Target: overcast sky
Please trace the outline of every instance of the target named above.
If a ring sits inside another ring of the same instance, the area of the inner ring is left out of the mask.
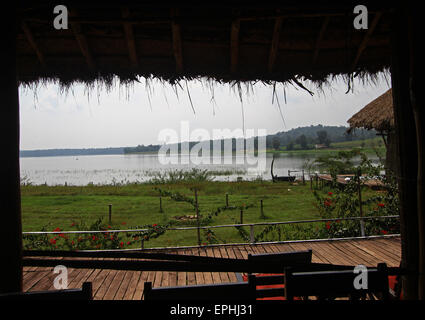
[[[284,100],[284,91],[281,85],[277,86],[276,91],[284,120],[282,122],[276,98],[272,104],[273,88],[259,84],[253,86],[254,92],[246,93],[246,89],[242,87],[244,95],[242,104],[237,91],[230,89],[228,85],[215,85],[214,90],[214,101],[210,89],[199,82],[188,82],[188,88],[195,112],[193,112],[184,81],[177,92],[170,86],[154,81],[148,90],[144,83],[138,83],[129,89],[116,87],[109,92],[105,90],[91,90],[89,97],[84,86],[77,85],[66,95],[59,92],[58,86],[54,85],[40,87],[36,90],[20,89],[20,112],[21,125],[20,150],[63,148],[91,148],[135,146],[141,144],[158,144],[158,134],[163,129],[173,129],[180,133],[180,121],[188,121],[190,130],[201,128],[210,132],[214,129],[243,129],[242,105],[243,106],[245,129],[267,129],[267,135],[301,126],[321,124],[326,125],[347,125],[347,120],[368,103],[389,89],[389,79],[382,77],[377,85],[355,83],[354,92],[345,93],[348,85],[341,81],[334,82],[331,89],[325,89],[324,94],[316,91],[312,98],[305,90],[295,88],[290,85],[286,87],[286,104]]]

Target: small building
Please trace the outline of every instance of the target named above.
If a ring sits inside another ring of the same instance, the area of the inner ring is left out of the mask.
[[[386,147],[386,160],[385,164],[386,174],[399,172],[398,168],[397,159],[398,154],[394,126],[394,117],[393,106],[392,89],[390,89],[368,104],[362,109],[351,117],[348,121],[350,127],[348,130],[349,132],[357,128],[375,129],[382,138]]]

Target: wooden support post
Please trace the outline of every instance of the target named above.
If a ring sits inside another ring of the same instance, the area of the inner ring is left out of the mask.
[[[109,223],[111,226],[112,222],[112,204],[110,204],[108,205],[109,209]]]
[[[402,276],[402,289],[403,299],[410,300],[418,300],[419,235],[424,230],[419,230],[418,223],[418,190],[416,181],[418,177],[418,157],[417,142],[414,114],[412,109],[409,84],[411,80],[409,71],[410,65],[409,45],[408,18],[405,6],[400,5],[392,15],[391,61],[391,75],[394,115],[396,144],[398,148],[398,157],[400,171],[396,174],[398,181],[400,208],[400,226],[402,255],[401,260],[401,267],[405,269],[410,273]]]
[[[310,181],[310,189],[313,190],[313,180],[311,176],[312,175],[309,175]]]
[[[302,180],[304,186],[305,184],[305,179],[304,170],[302,170]]]
[[[250,225],[250,240],[251,244],[254,244],[255,242],[254,229],[254,225]]]
[[[3,185],[1,197],[2,205],[2,224],[4,228],[2,236],[7,242],[2,248],[0,255],[0,293],[17,292],[22,291],[22,237],[21,214],[20,181],[19,142],[19,98],[16,71],[16,33],[17,29],[14,10],[12,5],[12,11],[4,15],[1,25],[3,31],[3,59],[1,59],[0,94],[3,107],[2,112],[0,130],[2,138],[0,143],[3,156],[1,168],[2,185]]]
[[[421,28],[423,21],[421,12],[412,4],[409,8],[409,22],[408,29],[409,33],[410,71],[410,95],[416,130],[417,152],[418,156],[417,161],[418,165],[417,178],[417,199],[418,221],[418,247],[419,251],[418,258],[418,268],[419,272],[418,283],[418,300],[425,300],[425,202],[425,197],[424,193],[425,187],[425,170],[424,166],[425,158],[425,115],[422,88],[420,85],[422,77],[420,70],[423,70],[424,62],[422,58],[422,54],[419,49],[419,44],[423,36]]]
[[[243,213],[244,213],[242,208],[240,211],[240,224],[243,224]]]
[[[226,208],[230,207],[229,206],[229,200],[228,193],[226,193],[225,197],[226,195]]]

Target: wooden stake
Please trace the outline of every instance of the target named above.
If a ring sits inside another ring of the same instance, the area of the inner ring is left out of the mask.
[[[159,204],[160,202],[160,208],[159,212],[162,213],[163,213],[162,201],[162,197],[160,195],[159,201],[160,199]]]
[[[200,229],[199,211],[198,202],[198,198],[197,189],[195,189],[195,205],[197,221],[197,230],[198,246],[202,245],[201,244]]]
[[[109,223],[110,225],[112,224],[111,220],[112,222],[112,204],[110,204],[108,205],[109,209]]]
[[[261,218],[264,218],[263,204],[263,200],[261,198],[260,202],[260,206]]]
[[[359,209],[360,217],[363,217],[362,197],[361,190],[361,172],[359,168],[357,175],[358,175],[358,193]],[[360,219],[360,223],[361,235],[363,237],[365,236],[364,221],[365,220]]]

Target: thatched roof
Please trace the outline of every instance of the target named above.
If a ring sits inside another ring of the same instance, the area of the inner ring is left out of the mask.
[[[394,127],[393,101],[392,98],[392,89],[389,90],[368,104],[362,109],[354,115],[347,121],[351,128],[359,128],[374,129],[380,131],[388,131]]]
[[[20,84],[33,84],[42,81],[56,81],[63,85],[79,82],[90,83],[97,81],[108,83],[116,76],[123,82],[133,81],[139,77],[163,79],[172,83],[180,79],[207,78],[222,82],[243,81],[285,82],[289,81],[298,84],[299,80],[307,79],[320,84],[331,76],[355,74],[362,76],[372,76],[390,66],[390,42],[391,8],[373,4],[367,4],[369,12],[369,28],[365,30],[355,30],[353,24],[355,3],[337,1],[311,2],[289,1],[283,2],[251,1],[170,2],[157,0],[114,4],[92,1],[77,2],[63,1],[70,13],[68,30],[57,30],[53,28],[53,9],[56,4],[31,2],[18,8],[17,61],[17,73]]]

